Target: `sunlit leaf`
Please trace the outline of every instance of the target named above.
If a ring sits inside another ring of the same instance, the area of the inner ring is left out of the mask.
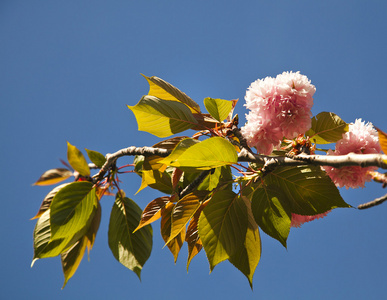
[[[149,84],[150,88],[148,94],[164,100],[168,100],[177,101],[181,102],[189,106],[192,112],[200,112],[200,106],[193,100],[183,92],[169,83],[160,78],[155,76],[149,77],[143,75],[147,80]]]
[[[387,153],[387,134],[378,128],[375,127],[378,132],[379,140],[380,145],[382,150],[386,155]]]
[[[59,190],[71,183],[66,183],[56,187],[48,193],[42,202],[38,212],[38,213],[30,220],[39,218],[46,210],[48,210],[51,204],[52,200]]]
[[[208,174],[196,189],[200,191],[205,190],[211,191],[216,188],[219,184],[225,184],[229,183],[230,187],[233,182],[230,166],[221,166],[223,167],[214,168],[213,171]],[[185,173],[184,174],[184,179],[183,183],[185,187],[187,185],[191,182],[202,172],[187,172]]]
[[[150,256],[152,248],[152,227],[148,225],[140,229],[134,233],[133,232],[140,222],[141,214],[141,210],[134,201],[126,197],[122,198],[117,194],[116,199],[111,212],[108,235],[108,240],[109,246],[115,258],[126,267],[136,273],[139,279],[141,279],[141,272],[144,265]]]
[[[175,206],[175,204],[171,202],[169,202],[162,211],[161,222],[160,224],[161,234],[164,241],[173,255],[174,257],[174,262],[176,263],[179,253],[184,242],[185,238],[186,231],[185,228],[174,238],[170,241],[168,242],[171,232],[171,220],[172,212]]]
[[[61,253],[61,257],[62,267],[65,279],[62,288],[63,289],[66,285],[68,281],[75,273],[83,257],[86,248],[87,242],[87,237],[83,237],[75,243],[71,248],[62,254]]]
[[[34,244],[34,253],[33,260],[31,266],[32,267],[34,263],[37,259],[57,256],[65,251],[74,244],[77,240],[76,238],[68,237],[64,239],[59,239],[51,241],[50,216],[50,209],[47,209],[41,216],[37,221],[35,227],[33,236]]]
[[[220,137],[213,137],[194,144],[178,155],[176,153],[172,152],[170,156],[166,157],[162,162],[173,167],[184,168],[194,168],[200,170],[206,170],[236,163],[238,159],[237,154],[232,144],[226,140]],[[185,142],[187,140],[183,140],[181,143]],[[176,148],[181,144],[179,144]]]
[[[319,144],[335,143],[342,138],[342,134],[348,131],[348,124],[341,119],[340,117],[333,113],[329,112],[322,112],[312,118],[312,124],[311,128],[304,135],[311,137],[311,140],[316,143]]]
[[[160,99],[156,97],[147,95],[142,97],[140,101],[134,106],[127,106],[135,115],[138,125],[138,130],[148,132],[159,137],[166,137],[183,131],[191,128],[198,123],[197,122],[189,108],[184,104],[180,102]]]
[[[240,196],[229,190],[221,190],[213,195],[207,206],[203,210],[200,216],[198,225],[199,235],[208,258],[211,272],[217,264],[236,255],[237,252],[243,251],[245,242],[248,223],[248,215],[246,205],[244,201]]]
[[[141,219],[138,226],[134,231],[134,232],[143,227],[161,218],[161,212],[164,207],[170,202],[170,197],[164,196],[165,197],[160,197],[155,199],[148,204],[143,211],[141,215]]]
[[[67,169],[63,168],[57,168],[55,169],[51,169],[43,173],[40,177],[34,184],[35,185],[43,186],[46,185],[50,185],[55,184],[67,179],[73,175],[73,172]]]
[[[95,164],[97,167],[101,168],[104,164],[106,161],[106,159],[104,155],[96,151],[91,150],[87,149],[85,149],[91,162]]]
[[[167,194],[172,194],[173,190],[170,173],[166,172],[161,172],[157,170],[152,170],[154,169],[146,170],[144,167],[141,173],[142,178],[142,182],[140,187],[136,194],[146,187],[148,186],[152,188],[160,191]]]
[[[140,175],[141,175],[142,179],[141,185],[139,189],[136,194],[146,187],[148,186],[152,188],[160,191],[167,194],[173,194],[174,189],[171,178],[172,168],[166,169],[166,165],[162,164],[163,157],[155,155],[144,157],[136,157],[134,161],[135,167],[135,172]],[[153,146],[155,148],[160,148],[170,150],[174,148],[180,141],[187,137],[175,137],[158,143]]]
[[[209,97],[204,99],[204,104],[207,110],[213,118],[214,118],[220,122],[221,122],[227,118],[232,108],[233,104],[233,102],[228,100],[209,98]]]
[[[83,181],[85,182],[75,182],[68,185],[61,189],[54,197],[50,208],[51,236],[52,240],[78,237],[77,240],[85,234],[92,220],[97,208],[97,201],[96,191],[92,183]]]
[[[178,201],[175,206],[172,213],[171,227],[171,231],[169,239],[166,243],[169,243],[173,239],[183,230],[185,230],[186,226],[191,218],[192,218],[196,211],[200,207],[201,203],[200,202],[207,193],[200,192],[196,191],[198,192],[191,193],[187,195]]]
[[[236,267],[246,276],[249,282],[252,289],[252,281],[255,270],[259,262],[261,255],[262,248],[261,245],[261,241],[258,226],[255,221],[251,211],[250,202],[247,198],[243,197],[247,208],[248,214],[248,224],[245,242],[245,248],[231,256],[230,255],[229,261]]]
[[[196,144],[201,143],[198,140],[190,138],[185,138],[179,142],[173,150],[171,154],[165,158],[162,159],[158,162],[165,165],[169,165],[173,162],[177,160],[186,150]]]
[[[78,172],[82,176],[86,176],[84,177],[90,176],[90,170],[87,162],[82,153],[79,149],[67,142],[67,155],[68,161],[72,168]]]

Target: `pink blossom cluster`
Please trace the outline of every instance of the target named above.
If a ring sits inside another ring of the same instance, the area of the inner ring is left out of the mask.
[[[335,147],[335,151],[329,150],[327,155],[345,155],[349,153],[364,154],[380,153],[381,149],[379,142],[378,134],[370,122],[366,123],[360,119],[356,119],[355,123],[349,125],[349,130],[343,135],[342,139],[337,142]],[[369,167],[363,168],[359,166],[351,166],[339,168],[336,168],[325,166],[324,169],[335,184],[339,187],[353,188],[364,187],[365,182],[371,180],[371,175],[368,173],[377,169],[377,167]]]
[[[259,153],[269,155],[273,150],[275,146],[279,146],[284,137],[290,139],[294,138],[299,134],[304,133],[310,128],[312,115],[311,110],[313,103],[313,98],[316,88],[311,83],[306,76],[302,75],[298,72],[284,72],[275,78],[267,77],[261,80],[259,79],[252,83],[248,89],[245,98],[246,102],[245,106],[251,111],[246,116],[247,122],[245,126],[240,129],[250,147],[255,147]]]
[[[301,227],[302,224],[308,222],[321,218],[325,217],[330,211],[327,211],[327,212],[320,214],[310,216],[306,215],[300,215],[292,213],[291,226],[292,227]]]

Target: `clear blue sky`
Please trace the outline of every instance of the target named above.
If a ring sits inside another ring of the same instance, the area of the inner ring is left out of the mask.
[[[75,275],[62,291],[63,277],[59,258],[39,260],[31,270],[30,265],[33,254],[32,235],[35,221],[30,221],[50,187],[31,187],[44,170],[61,166],[59,158],[66,159],[66,140],[79,147],[107,153],[132,145],[140,146],[156,144],[160,139],[138,130],[133,114],[126,108],[126,104],[133,105],[148,91],[148,85],[140,73],[159,76],[178,87],[200,103],[204,97],[240,99],[237,110],[243,123],[246,112],[242,104],[246,89],[254,80],[286,71],[299,71],[309,77],[317,88],[313,112],[333,111],[349,123],[360,117],[386,130],[387,6],[386,1],[284,1],[155,1],[81,1],[34,1],[0,0],[0,119],[2,140],[0,149],[2,201],[1,232],[1,299],[145,299],[312,299],[383,299],[386,290],[387,204],[365,211],[339,208],[325,218],[305,225],[300,229],[292,229],[288,241],[288,250],[262,232],[263,254],[255,274],[253,293],[242,274],[227,262],[220,263],[211,274],[203,252],[193,260],[188,275],[186,271],[187,248],[183,248],[176,265],[160,237],[158,222],[154,226],[154,247],[151,257],[144,267],[140,284],[135,274],[119,264],[111,254],[107,244],[107,228],[113,197],[104,198],[102,202],[103,216],[97,240],[88,262],[86,256]],[[122,188],[142,207],[161,194],[145,190],[134,196],[140,184],[139,178],[129,174],[124,176]],[[387,192],[371,182],[363,191],[342,190],[343,199],[354,206],[382,195]]]

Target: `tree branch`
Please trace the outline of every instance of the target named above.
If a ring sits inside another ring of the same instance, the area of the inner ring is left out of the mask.
[[[238,161],[245,162],[253,162],[263,164],[263,168],[268,169],[278,166],[293,166],[302,165],[306,163],[321,166],[329,166],[337,168],[348,166],[357,166],[366,167],[375,166],[383,169],[387,169],[387,155],[381,154],[358,154],[350,153],[346,155],[334,155],[330,156],[326,155],[309,155],[303,154],[296,156],[270,156],[253,154],[243,149],[238,156]]]
[[[357,166],[366,167],[375,166],[383,169],[387,169],[387,155],[381,154],[356,154],[352,153],[345,155],[332,156],[322,155],[309,155],[303,154],[296,156],[269,156],[250,153],[246,148],[242,148],[241,152],[238,155],[238,162],[255,162],[263,165],[263,171],[272,169],[278,166],[291,166],[304,165],[305,163],[322,166],[329,166],[338,168],[346,166]],[[137,155],[150,156],[155,155],[165,157],[169,155],[172,151],[167,149],[150,147],[138,147],[133,146],[119,150],[112,154],[107,154],[105,163],[97,174],[92,177],[97,182],[102,179],[108,170],[116,163],[117,159],[123,156],[133,156]]]
[[[382,204],[384,202],[387,200],[387,194],[379,198],[377,198],[372,201],[362,204],[357,207],[359,209],[365,209]]]
[[[138,147],[133,146],[126,148],[122,149],[112,154],[109,153],[105,155],[106,161],[105,163],[97,174],[92,177],[96,182],[100,181],[109,169],[116,163],[117,159],[123,156],[133,156],[137,155],[150,156],[155,155],[163,157],[167,157],[172,151],[167,149],[150,147]]]

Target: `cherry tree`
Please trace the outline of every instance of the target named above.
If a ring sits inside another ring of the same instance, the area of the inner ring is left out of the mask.
[[[251,286],[254,273],[259,262],[262,248],[260,236],[262,231],[285,246],[291,227],[299,227],[304,223],[326,216],[334,209],[352,207],[342,199],[338,187],[353,188],[364,187],[365,182],[373,180],[386,187],[387,176],[377,170],[387,168],[387,147],[387,136],[383,131],[360,119],[347,123],[333,112],[322,112],[312,117],[313,96],[316,88],[306,76],[292,72],[285,72],[274,78],[268,77],[254,81],[246,91],[247,123],[240,127],[238,116],[232,113],[239,100],[204,98],[206,112],[202,112],[198,103],[169,83],[157,77],[145,77],[150,87],[149,91],[135,106],[128,106],[137,120],[138,129],[164,139],[151,147],[130,147],[105,155],[93,150],[85,149],[89,162],[78,148],[68,142],[66,167],[45,171],[35,184],[40,185],[57,184],[73,176],[73,181],[58,185],[46,195],[35,217],[33,265],[37,259],[60,256],[65,279],[63,288],[76,271],[86,250],[92,250],[101,219],[101,200],[108,196],[115,196],[109,223],[108,242],[113,255],[120,263],[140,276],[143,267],[152,252],[152,223],[160,218],[161,236],[176,260],[184,242],[188,245],[187,270],[193,258],[201,251],[205,251],[211,270],[219,263],[228,260],[245,275]],[[137,192],[145,188],[157,189],[161,194],[142,210],[119,186],[125,176],[141,176],[142,183]],[[363,209],[380,204],[387,199],[386,195],[357,207]],[[133,156],[133,164],[120,166],[119,159],[124,156]],[[176,134],[193,129],[194,135],[176,136]]]

